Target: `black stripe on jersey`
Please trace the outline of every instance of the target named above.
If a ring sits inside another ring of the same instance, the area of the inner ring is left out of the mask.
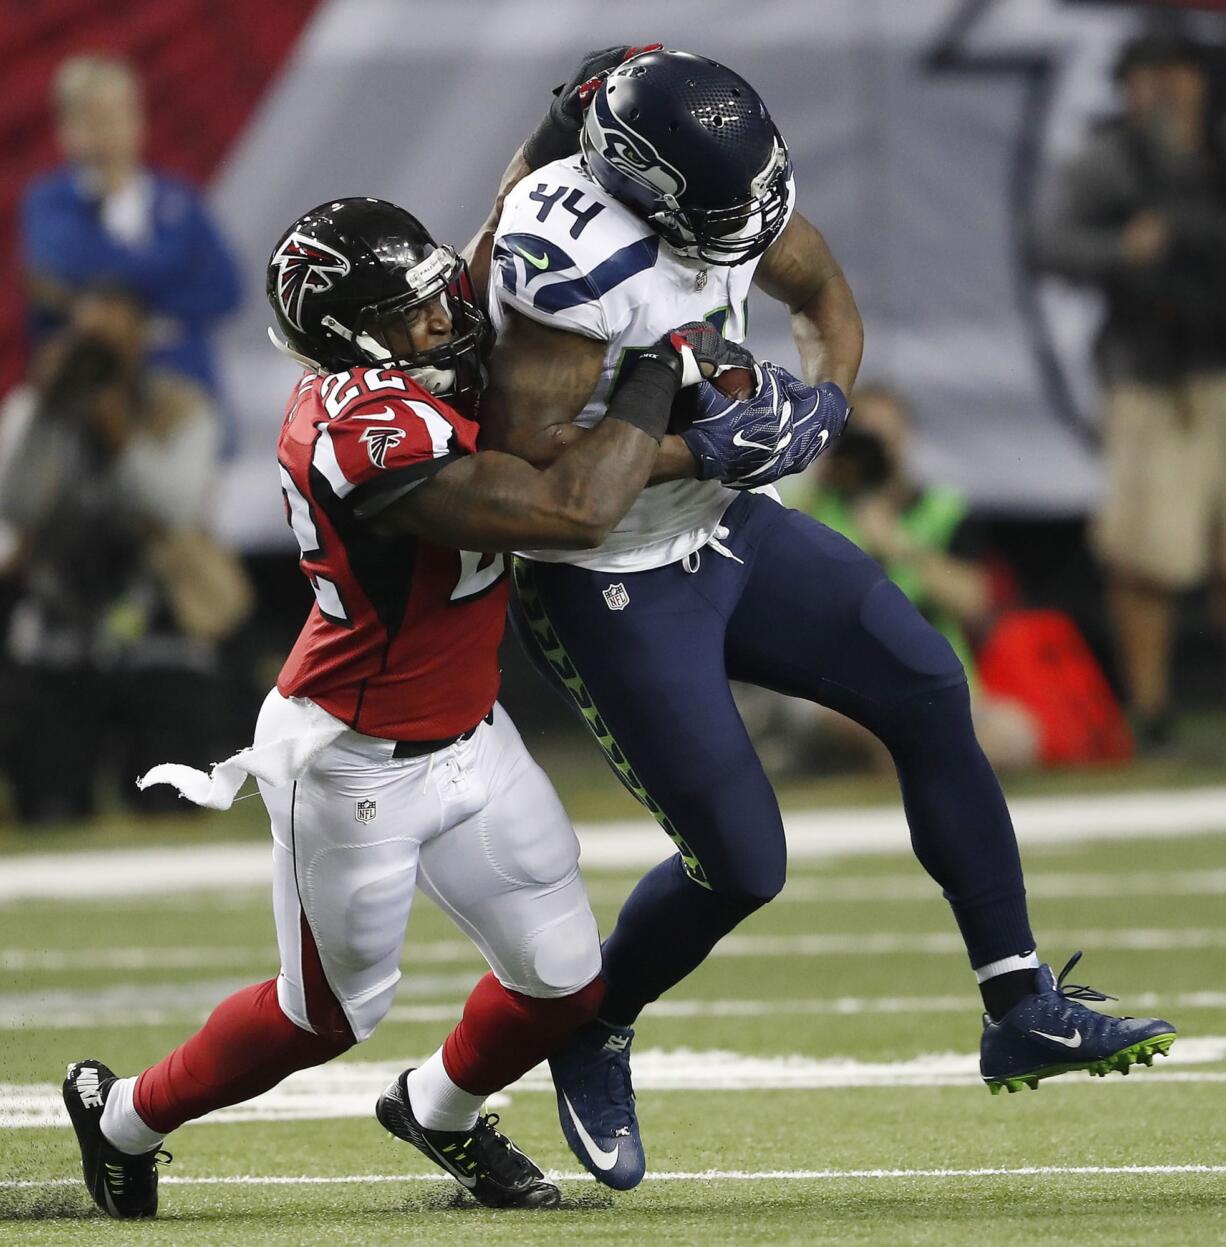
[[[449,451],[446,455],[398,469],[389,470],[356,486],[348,496],[347,501],[355,517],[360,520],[366,520],[376,515],[447,465],[465,457],[464,452]]]
[[[401,626],[410,593],[417,548],[416,538],[409,536],[384,537],[374,533],[369,525],[356,517],[347,499],[340,499],[322,473],[312,464],[310,470],[310,492],[334,528],[342,543],[353,575],[384,627],[388,646]]]

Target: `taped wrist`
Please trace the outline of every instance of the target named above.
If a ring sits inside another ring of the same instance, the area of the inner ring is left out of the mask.
[[[679,359],[648,351],[641,354],[634,362],[632,372],[620,381],[607,407],[605,418],[620,420],[632,424],[659,442],[667,430],[673,402],[679,387]]]

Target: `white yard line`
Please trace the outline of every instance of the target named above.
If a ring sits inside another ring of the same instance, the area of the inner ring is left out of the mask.
[[[1226,895],[1226,870],[1164,872],[1159,870],[1138,873],[1028,872],[1025,877],[1030,902],[1061,899],[1118,899],[1126,897],[1205,896]],[[940,888],[917,867],[911,873],[874,876],[790,877],[785,888],[771,903],[890,902],[930,902],[940,899]],[[595,902],[615,902],[624,900],[629,888],[623,881],[594,877],[587,880],[588,893]]]
[[[850,956],[888,954],[902,955],[965,954],[965,945],[957,931],[905,933],[896,932],[826,933],[791,935],[727,935],[709,953],[709,958],[745,957]],[[1225,928],[1145,928],[1110,930],[1045,930],[1041,932],[1043,948],[1101,948],[1113,951],[1169,951],[1225,948],[1226,932]]]
[[[1056,1165],[990,1168],[769,1170],[765,1171],[725,1170],[647,1172],[644,1182],[713,1182],[842,1181],[917,1180],[1051,1176],[1146,1176],[1226,1174],[1226,1166],[1190,1163],[1165,1165],[1077,1166]],[[398,1184],[417,1182],[450,1182],[454,1180],[444,1173],[406,1173],[398,1174],[328,1175],[239,1175],[161,1176],[158,1186],[288,1186]],[[80,1178],[0,1180],[0,1190],[38,1189],[80,1186]],[[588,1173],[550,1170],[544,1175],[552,1181],[594,1181]]]
[[[0,949],[0,970],[33,972],[165,969],[272,966],[278,954],[270,947],[158,946],[81,949]],[[768,958],[842,956],[964,954],[965,945],[956,931],[934,932],[892,932],[728,935],[709,953],[710,958]],[[1176,951],[1226,948],[1226,928],[1123,928],[1116,930],[1051,930],[1043,932],[1044,947],[1076,947],[1131,951]],[[404,955],[405,965],[480,964],[480,955],[470,942],[458,938],[407,943]]]
[[[0,903],[20,899],[150,895],[218,889],[245,888],[266,883],[270,876],[270,847],[266,844],[220,844],[19,855],[4,858],[0,870]],[[1030,846],[1171,837],[1226,831],[1226,786],[1176,791],[1163,790],[1016,799],[1010,806],[1021,844]],[[864,854],[909,853],[909,837],[899,805],[881,807],[785,811],[790,859],[800,861]],[[655,825],[646,818],[578,825],[585,866],[592,869],[641,869],[662,860],[671,851],[667,840]]]
[[[35,991],[0,995],[0,1030],[40,1028],[61,1029],[92,1029],[108,1026],[157,1024],[201,1020],[218,1002],[250,981],[245,977],[183,982],[123,983],[96,989],[81,988]],[[447,998],[470,991],[478,976],[474,970],[461,973],[431,975],[405,974],[397,984],[397,993],[401,998]],[[268,974],[276,970],[275,952],[263,964]]]
[[[634,1080],[638,1091],[789,1091],[881,1087],[893,1088],[982,1087],[975,1054],[950,1052],[923,1054],[904,1061],[861,1061],[848,1058],[813,1058],[805,1056],[754,1056],[723,1050],[647,1049],[634,1055]],[[399,1062],[342,1061],[296,1073],[262,1096],[210,1115],[212,1122],[314,1120],[369,1117],[375,1095],[414,1060]],[[1199,1068],[1226,1062],[1226,1036],[1198,1036],[1178,1040],[1169,1059],[1142,1073],[1140,1082],[1155,1085],[1168,1082],[1226,1082],[1226,1070]],[[6,1084],[0,1084],[0,1129],[67,1124],[59,1088],[50,1084]],[[513,1086],[508,1094],[554,1092],[547,1068],[542,1064]],[[1064,1084],[1105,1086],[1124,1085],[1123,1078],[1094,1079],[1079,1075]],[[490,1101],[506,1103],[506,1094]]]
[[[0,948],[0,971],[21,972],[43,971],[84,973],[97,971],[160,970],[266,966],[275,970],[278,960],[276,945],[240,947],[187,945],[189,946],[158,945],[49,949]],[[461,939],[416,942],[405,947],[406,964],[426,965],[480,962],[480,954],[472,943]]]
[[[271,947],[227,948],[157,946],[103,948],[90,950],[0,949],[0,971],[90,973],[101,971],[251,968],[275,968],[278,953]],[[787,935],[728,935],[709,953],[710,959],[869,956],[884,954],[928,956],[964,954],[964,944],[956,932],[875,932],[867,933],[822,933]],[[1226,929],[1178,928],[1144,928],[1113,931],[1045,931],[1044,946],[1075,946],[1146,952],[1218,949],[1226,947]],[[481,958],[474,946],[463,940],[439,940],[408,945],[404,955],[405,965],[481,965]],[[146,999],[164,990],[159,982],[132,986]],[[0,995],[0,1028],[16,996]],[[35,1004],[41,999],[54,1000],[60,993],[26,993],[20,998]]]
[[[1026,872],[1027,890],[1031,900],[1082,899],[1119,899],[1124,897],[1205,896],[1226,895],[1226,870],[1166,871],[1157,868],[1143,872]],[[909,871],[889,874],[856,876],[792,873],[783,892],[772,901],[773,905],[793,903],[931,902],[940,899],[939,887],[916,865]],[[138,903],[141,911],[162,910],[183,913],[267,908],[267,886],[258,883],[226,890],[142,896]],[[632,886],[625,878],[614,878],[588,865],[587,889],[596,902],[621,903]],[[74,897],[82,903],[114,904],[112,895]]]
[[[179,1025],[200,1021],[219,1000],[240,984],[228,981],[176,986],[169,999],[164,999],[161,985],[104,989],[94,992],[0,997],[0,1030],[82,1030]],[[841,1017],[860,1015],[975,1014],[982,1008],[976,996],[939,995],[927,996],[742,999],[661,1000],[647,1007],[647,1016],[662,1019],[706,1019],[798,1016]],[[1226,992],[1206,991],[1174,994],[1138,993],[1127,996],[1127,1007],[1145,1015],[1167,1016],[1200,1010],[1226,1010]],[[463,996],[427,1003],[394,1005],[385,1019],[387,1024],[436,1024],[457,1021],[465,1004]],[[431,995],[471,986],[472,975],[402,979],[401,995]],[[151,997],[159,1001],[156,1008],[147,1003]]]

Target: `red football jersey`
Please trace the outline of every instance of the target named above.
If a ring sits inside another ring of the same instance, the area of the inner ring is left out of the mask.
[[[401,740],[438,740],[467,731],[491,710],[501,680],[496,653],[504,630],[508,589],[504,556],[463,552],[411,536],[387,538],[373,532],[369,516],[476,446],[477,425],[425,391],[404,372],[389,368],[366,368],[324,376],[305,376],[289,400],[277,448],[288,520],[301,548],[301,566],[314,588],[316,602],[280,674],[277,687],[284,696],[307,697],[363,734]]]

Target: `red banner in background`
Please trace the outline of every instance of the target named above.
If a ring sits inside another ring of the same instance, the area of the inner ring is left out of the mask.
[[[16,221],[21,192],[33,177],[58,163],[49,93],[55,70],[66,56],[91,51],[120,55],[129,60],[141,79],[149,124],[148,157],[150,165],[204,184],[211,177],[296,42],[319,0],[281,0],[263,5],[244,0],[0,0],[0,27],[4,32],[5,61],[0,116],[0,249],[8,277],[0,286],[0,393],[22,377],[26,349]]]

